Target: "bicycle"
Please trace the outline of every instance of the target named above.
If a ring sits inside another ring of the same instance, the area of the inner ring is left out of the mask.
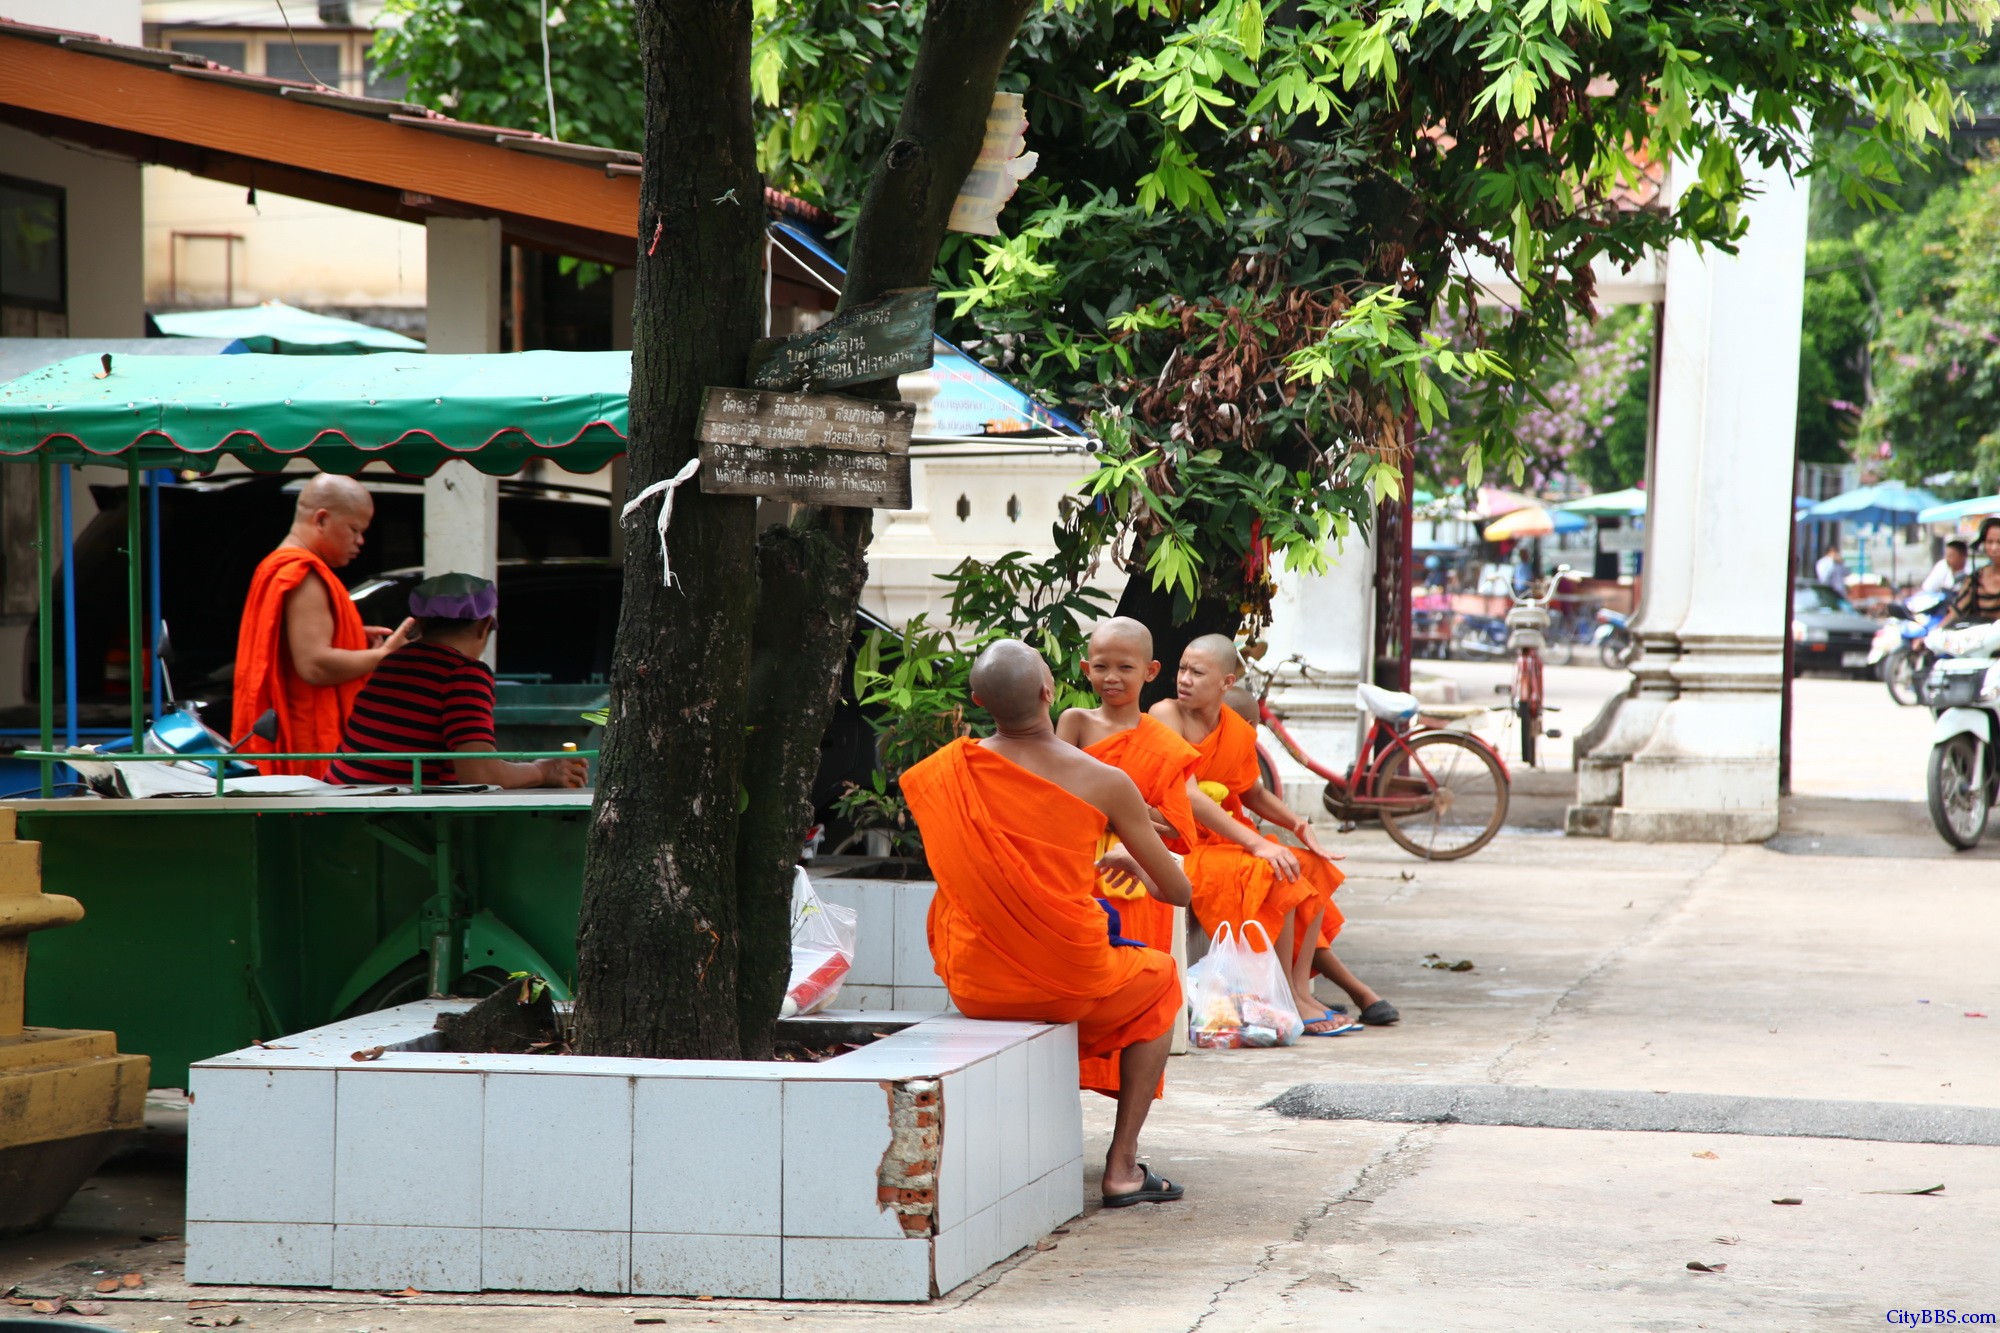
[[[1543,683],[1543,654],[1548,649],[1551,614],[1548,608],[1564,575],[1570,572],[1568,566],[1561,566],[1540,585],[1540,597],[1536,596],[1535,585],[1514,597],[1514,605],[1507,614],[1508,648],[1516,654],[1516,669],[1511,701],[1521,725],[1521,756],[1523,764],[1535,766],[1536,740],[1543,734],[1542,715],[1546,710]],[[1560,731],[1545,732],[1551,738],[1560,737]],[[1562,658],[1569,658],[1566,648]]]
[[[1510,780],[1503,760],[1493,746],[1463,732],[1417,721],[1422,712],[1441,715],[1445,709],[1425,710],[1414,696],[1360,683],[1356,699],[1372,721],[1349,772],[1343,775],[1315,761],[1291,735],[1268,698],[1276,673],[1247,669],[1257,685],[1257,715],[1295,761],[1325,782],[1321,804],[1347,827],[1366,819],[1378,819],[1391,840],[1413,855],[1434,861],[1468,857],[1491,841],[1502,825],[1510,803]],[[1308,681],[1317,673],[1296,654],[1287,661]],[[1486,710],[1461,707],[1450,711],[1468,715]]]

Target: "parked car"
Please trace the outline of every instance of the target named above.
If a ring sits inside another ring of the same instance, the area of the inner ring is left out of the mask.
[[[1880,622],[1858,611],[1848,599],[1832,587],[1813,580],[1795,580],[1791,629],[1795,674],[1810,671],[1830,671],[1865,679],[1872,674],[1869,651]]]

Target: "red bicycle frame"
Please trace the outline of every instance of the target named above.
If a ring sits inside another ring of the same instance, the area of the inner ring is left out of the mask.
[[[1331,812],[1378,812],[1385,809],[1419,811],[1427,807],[1439,782],[1409,745],[1404,731],[1386,724],[1379,718],[1371,718],[1371,727],[1357,752],[1352,770],[1345,776],[1323,765],[1307,754],[1265,699],[1258,698],[1259,717],[1295,761],[1328,784],[1323,800]],[[1377,789],[1387,762],[1399,750],[1425,779],[1425,789],[1408,797],[1384,796]],[[1492,754],[1504,774],[1508,773],[1503,756],[1483,738],[1459,732],[1464,740]]]

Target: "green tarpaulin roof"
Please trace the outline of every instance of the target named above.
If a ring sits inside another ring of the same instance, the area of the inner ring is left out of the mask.
[[[381,354],[352,358],[255,355],[144,358],[114,356],[108,377],[95,356],[68,359],[0,386],[0,459],[44,456],[67,463],[114,463],[206,471],[225,455],[255,470],[275,471],[302,455],[323,471],[348,474],[377,459],[403,475],[427,476],[451,458],[462,458],[483,473],[508,476],[536,457],[577,473],[596,471],[626,450],[631,354],[536,351],[516,354],[446,355]]]
[[[168,337],[219,338],[241,340],[249,352],[297,355],[356,354],[389,351],[424,352],[424,344],[409,337],[352,320],[318,314],[273,301],[251,307],[163,314],[153,317],[157,327]]]

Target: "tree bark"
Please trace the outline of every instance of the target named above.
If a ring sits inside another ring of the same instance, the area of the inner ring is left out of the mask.
[[[784,533],[767,532],[760,543],[757,660],[752,677],[752,751],[743,773],[749,809],[741,827],[737,900],[741,925],[741,1044],[745,1055],[766,1053],[782,998],[789,957],[787,915],[791,870],[811,816],[809,792],[826,723],[839,692],[846,650],[866,572],[865,552],[873,526],[868,510],[807,508]],[[953,203],[979,151],[999,74],[1030,0],[932,0],[894,138],[879,162],[859,215],[841,309],[872,299],[891,289],[930,284]],[[894,379],[848,389],[861,397],[896,398]]]
[[[623,600],[612,670],[610,711],[588,846],[578,946],[577,1048],[585,1054],[724,1059],[739,1051],[737,831],[755,581],[754,500],[703,495],[693,479],[674,492],[670,544],[675,586],[664,587],[654,499],[628,522]],[[751,0],[637,0],[633,17],[645,71],[647,104],[635,303],[629,493],[673,476],[696,452],[695,432],[705,386],[740,384],[750,343],[761,333],[760,249],[764,221],[750,100]]]

